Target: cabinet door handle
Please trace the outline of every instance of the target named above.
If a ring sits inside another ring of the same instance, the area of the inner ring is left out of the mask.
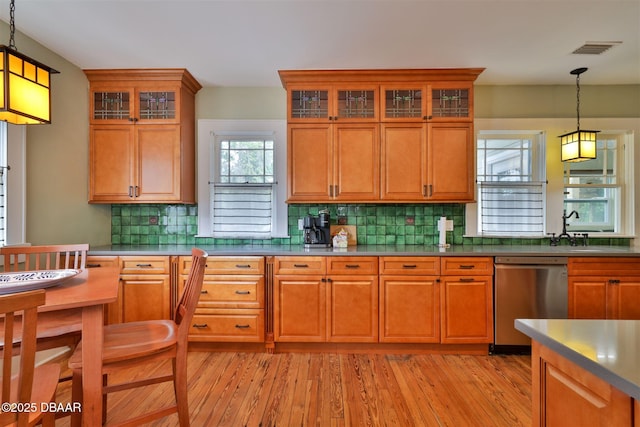
[[[251,267],[251,265],[249,264],[236,264],[235,267],[238,268],[243,269],[247,269]]]
[[[192,326],[195,328],[200,329],[207,328],[208,326],[207,322],[202,324],[193,324]]]
[[[329,196],[332,197],[334,196],[333,191],[333,187],[334,187],[333,185],[329,185]]]
[[[133,186],[129,186],[128,191],[128,196],[131,198],[133,198]]]
[[[294,268],[307,268],[309,267],[308,264],[294,264]]]
[[[459,265],[459,269],[471,269],[475,268],[475,265]]]
[[[407,264],[403,264],[402,267],[403,268],[408,269],[412,269],[417,268],[417,265],[413,264],[411,265]]]
[[[246,329],[250,328],[250,325],[241,325],[237,324],[236,323],[235,328],[240,329]]]
[[[337,185],[333,186],[335,187],[334,191],[334,195],[336,198],[339,194],[339,186]]]
[[[152,267],[152,264],[136,264],[137,267],[142,268],[148,268]]]
[[[243,291],[237,290],[236,289],[235,294],[242,295],[249,295],[250,293],[250,291]]]
[[[136,185],[135,188],[135,197],[139,197],[140,193],[139,195],[139,186]]]

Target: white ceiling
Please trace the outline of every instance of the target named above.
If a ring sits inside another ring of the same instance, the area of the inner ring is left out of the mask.
[[[588,67],[589,71],[581,76],[580,84],[640,84],[640,0],[610,0],[383,0],[199,0],[15,0],[15,30],[22,32],[81,68],[144,68],[185,67],[205,86],[281,86],[277,70],[282,69],[410,68],[485,67],[476,84],[515,84],[519,85],[574,84],[576,79],[568,72],[577,67]],[[612,42],[623,42],[600,55],[577,55],[571,53],[587,42]],[[0,19],[9,22],[9,0],[0,0]],[[9,44],[9,34],[0,35],[0,43]]]

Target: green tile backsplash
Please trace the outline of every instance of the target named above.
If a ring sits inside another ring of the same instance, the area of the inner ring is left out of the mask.
[[[437,221],[442,215],[454,221],[454,230],[448,233],[447,242],[456,245],[482,244],[487,245],[548,245],[548,239],[523,239],[463,237],[465,208],[464,204],[362,204],[330,205],[304,204],[288,205],[288,220],[289,238],[276,238],[264,240],[240,239],[221,239],[197,237],[197,205],[163,205],[150,204],[148,205],[111,205],[111,237],[113,245],[174,245],[178,244],[207,246],[218,245],[257,245],[288,244],[297,245],[302,243],[302,233],[298,228],[298,219],[310,214],[317,215],[320,210],[329,209],[332,223],[336,225],[339,217],[345,217],[346,225],[356,225],[358,244],[415,245],[438,245]],[[629,246],[630,239],[606,239],[589,238],[590,245],[616,245]]]

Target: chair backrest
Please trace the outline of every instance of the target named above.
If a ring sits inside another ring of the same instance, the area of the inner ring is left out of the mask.
[[[185,285],[183,293],[177,305],[174,318],[178,328],[178,340],[184,337],[186,339],[190,325],[192,319],[199,299],[202,288],[206,263],[208,255],[207,252],[198,248],[192,248],[192,263]]]
[[[14,321],[22,321],[22,340],[20,346],[19,366],[12,391],[12,362],[16,363],[10,351],[2,351],[2,383],[1,398],[3,403],[8,402],[31,402],[35,363],[36,343],[37,307],[45,303],[45,291],[41,289],[27,292],[4,295],[0,296],[0,315],[5,315],[4,332],[5,342],[12,342],[14,330]],[[0,416],[0,426],[16,421],[19,417],[28,417],[28,411],[23,411],[19,414],[12,411],[1,411]],[[26,422],[26,418],[19,420],[19,425]],[[15,387],[17,381],[17,391]]]
[[[7,246],[0,248],[0,255],[4,256],[4,272],[19,271],[38,270],[61,269],[68,269],[70,268],[83,270],[86,266],[86,258],[89,248],[89,244],[64,244],[60,245],[13,246]]]

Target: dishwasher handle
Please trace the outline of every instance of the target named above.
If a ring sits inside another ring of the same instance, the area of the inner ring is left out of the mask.
[[[568,257],[546,256],[500,256],[495,258],[495,265],[504,264],[527,265],[567,265],[568,261]]]

